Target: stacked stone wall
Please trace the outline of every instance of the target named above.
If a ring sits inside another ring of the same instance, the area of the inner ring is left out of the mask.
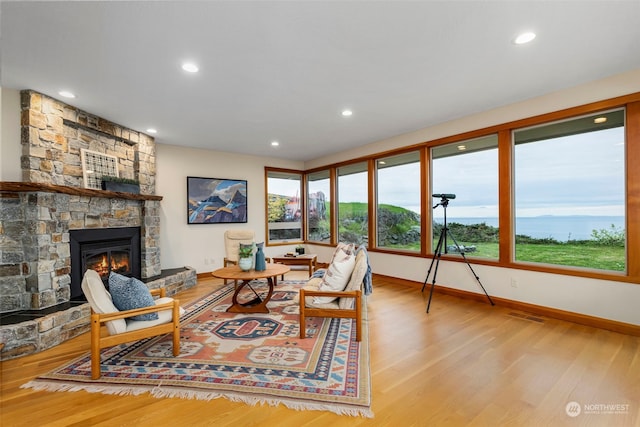
[[[0,312],[20,310],[30,307],[30,295],[27,291],[26,277],[29,273],[23,242],[24,237],[27,232],[25,225],[24,211],[20,195],[13,193],[0,193]]]
[[[161,274],[160,246],[160,201],[144,201],[142,208],[141,233],[141,276],[145,278],[153,277]]]
[[[18,197],[0,197],[0,207],[2,230],[0,237],[0,255],[2,259],[0,266],[0,312],[12,311],[22,309],[43,309],[70,300],[71,260],[69,230],[92,228],[141,227],[141,256],[142,278],[158,276],[161,271],[159,241],[159,202],[97,197],[91,197],[45,192],[17,193]]]
[[[21,158],[23,182],[43,183],[76,187],[84,187],[81,150],[85,149],[114,156],[118,159],[119,177],[139,180],[141,194],[155,194],[156,155],[154,139],[146,134],[124,127],[81,110],[55,99],[31,90],[21,91],[21,141],[23,145],[23,153]]]

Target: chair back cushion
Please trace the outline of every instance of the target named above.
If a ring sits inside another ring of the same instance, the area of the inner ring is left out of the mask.
[[[347,291],[353,291],[361,289],[368,266],[367,254],[363,251],[358,251],[355,260],[355,264],[350,278],[344,290]],[[343,297],[339,299],[339,309],[352,309],[355,299]]]
[[[337,250],[334,255],[331,263],[327,269],[319,289],[321,291],[343,291],[346,287],[352,274],[356,261],[355,251],[353,245],[343,246],[338,252]],[[333,301],[338,297],[326,297],[314,297],[314,304],[325,304]]]
[[[83,292],[93,311],[100,314],[117,312],[119,311],[113,303],[111,296],[107,291],[98,273],[94,270],[89,269],[85,272],[81,286]],[[126,331],[126,321],[123,319],[117,319],[117,320],[106,322],[107,328],[111,336]]]
[[[331,264],[337,256],[347,253],[352,254],[350,253],[355,253],[356,247],[355,249],[355,244],[351,243],[339,242],[338,243],[333,253],[330,261],[329,264]]]
[[[338,304],[338,300],[336,299],[327,303],[323,303],[321,300],[317,304],[315,300],[317,297],[313,296],[308,296],[304,298],[306,307],[316,308],[335,309],[339,308]],[[302,287],[308,291],[319,291],[322,282],[322,278],[312,278]],[[294,298],[295,303],[299,303],[299,293]]]
[[[253,230],[237,229],[226,230],[224,235],[226,259],[230,261],[237,262],[239,257],[238,254],[240,244],[252,244],[255,239],[255,233]]]

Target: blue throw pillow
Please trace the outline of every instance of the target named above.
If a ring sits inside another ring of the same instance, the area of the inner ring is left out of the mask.
[[[326,269],[322,268],[317,270],[312,274],[311,278],[323,278],[326,272]]]
[[[145,284],[136,278],[131,278],[112,272],[109,277],[109,291],[112,297],[113,303],[118,310],[123,311],[139,308],[154,306],[155,304],[153,297]],[[132,317],[126,320],[158,320],[158,313],[149,313]]]

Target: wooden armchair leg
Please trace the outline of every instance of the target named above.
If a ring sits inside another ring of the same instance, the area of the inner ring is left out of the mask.
[[[305,339],[306,337],[306,322],[304,317],[302,315],[300,318],[300,337],[301,339]]]
[[[306,330],[305,307],[305,294],[304,289],[301,289],[300,292],[299,296],[300,300],[299,306],[300,306],[299,310],[300,314],[299,329],[300,327],[300,338],[302,339],[306,338]]]
[[[95,380],[100,378],[101,374],[100,367],[100,323],[99,318],[96,314],[92,314],[91,319],[91,329],[90,333],[91,345],[91,378]]]
[[[362,319],[362,314],[361,309],[362,307],[361,294],[358,290],[354,303],[355,303],[355,313],[356,319],[355,317],[356,327],[356,341],[361,342]]]
[[[179,304],[178,300],[174,300],[173,315],[174,322],[173,327],[173,356],[180,356],[180,331],[179,316],[180,318]]]

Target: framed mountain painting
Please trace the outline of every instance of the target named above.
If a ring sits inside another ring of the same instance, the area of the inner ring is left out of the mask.
[[[187,177],[187,214],[188,224],[243,223],[247,223],[247,180],[242,180],[196,177]]]

